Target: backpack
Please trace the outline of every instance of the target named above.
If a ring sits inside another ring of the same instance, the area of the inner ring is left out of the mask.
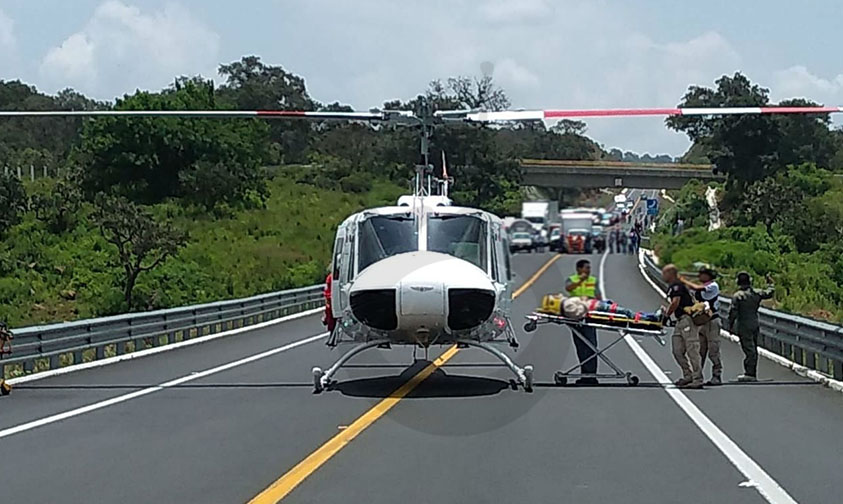
[[[706,324],[712,319],[714,315],[708,301],[704,301],[698,302],[691,306],[685,307],[684,311],[690,315],[695,326],[701,326]]]

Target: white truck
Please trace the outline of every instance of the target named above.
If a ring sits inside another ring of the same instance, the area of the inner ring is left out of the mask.
[[[522,218],[530,222],[536,230],[543,234],[546,239],[548,228],[553,224],[559,222],[560,217],[559,215],[558,202],[554,201],[531,201],[522,203],[522,210],[521,214]]]
[[[568,253],[591,253],[592,244],[593,222],[593,213],[580,212],[582,213],[562,213],[562,241],[564,250]]]

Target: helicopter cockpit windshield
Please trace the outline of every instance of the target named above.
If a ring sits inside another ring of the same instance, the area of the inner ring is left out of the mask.
[[[467,215],[437,215],[429,217],[428,228],[427,246],[428,250],[448,254],[467,261],[486,271],[487,267],[487,223],[479,217]]]
[[[359,256],[358,271],[361,271],[370,265],[385,258],[402,253],[418,250],[418,239],[413,218],[405,215],[382,215],[369,217],[360,223],[358,242]]]

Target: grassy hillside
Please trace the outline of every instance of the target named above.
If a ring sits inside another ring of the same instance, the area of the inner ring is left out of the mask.
[[[820,319],[843,322],[843,255],[838,248],[825,246],[812,253],[797,253],[791,237],[769,234],[762,224],[755,227],[731,227],[709,232],[703,228],[692,228],[678,236],[662,234],[655,237],[656,251],[662,264],[675,263],[681,270],[692,271],[696,262],[702,262],[714,265],[722,276],[719,280],[722,289],[729,294],[735,290],[734,277],[738,271],[746,270],[754,277],[756,286],[764,287],[767,274],[772,278],[776,287],[775,300],[771,307]]]
[[[363,208],[393,203],[404,190],[392,183],[374,181],[371,192],[357,194],[316,188],[310,185],[298,184],[282,173],[269,182],[270,195],[265,208],[235,211],[224,217],[196,213],[176,204],[159,204],[154,207],[155,213],[166,214],[190,234],[188,245],[158,268],[140,276],[135,293],[140,309],[154,309],[239,297],[322,282],[330,258],[335,226],[350,214]],[[31,212],[5,236],[0,246],[0,320],[6,320],[14,327],[112,314],[126,311],[120,285],[121,271],[115,260],[113,245],[106,242],[91,219],[92,207],[85,205],[79,214],[74,228],[63,234],[53,234]],[[30,192],[50,190],[42,185],[27,187]]]

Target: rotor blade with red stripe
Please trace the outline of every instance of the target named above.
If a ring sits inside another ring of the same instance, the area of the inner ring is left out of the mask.
[[[579,109],[557,110],[533,110],[486,112],[466,112],[463,118],[471,122],[491,122],[575,118],[612,117],[661,116],[701,116],[734,115],[787,114],[823,114],[843,112],[843,107],[725,107],[721,108],[650,108],[628,109]],[[454,117],[455,113],[450,113],[445,117]]]
[[[174,117],[197,118],[245,118],[256,117],[261,118],[331,120],[349,120],[382,121],[388,120],[394,117],[399,118],[412,116],[412,114],[404,111],[370,112],[335,112],[325,111],[243,110],[103,110],[81,111],[62,111],[58,110],[44,111],[6,111],[0,110],[0,117],[100,117],[104,116],[127,117]]]

